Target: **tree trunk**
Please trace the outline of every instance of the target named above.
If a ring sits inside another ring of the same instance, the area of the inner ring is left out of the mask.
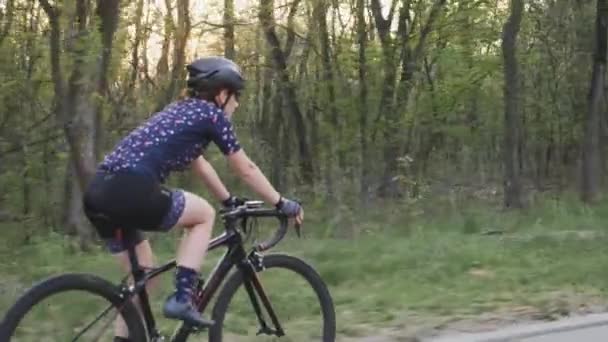
[[[69,235],[77,235],[77,231],[75,226],[69,224],[70,220],[70,213],[73,207],[70,202],[73,196],[72,197],[73,192],[72,188],[76,185],[75,179],[76,179],[72,160],[68,160],[66,164],[64,175],[65,175],[63,185],[63,203],[62,212],[60,220],[62,227],[62,233]]]
[[[517,165],[518,159],[520,108],[520,81],[516,53],[516,41],[522,19],[523,5],[523,0],[511,0],[510,7],[510,15],[503,28],[503,35],[502,48],[504,60],[504,75],[505,79],[504,94],[505,102],[503,158],[504,164],[504,203],[507,208],[522,208],[523,204],[519,169]]]
[[[264,137],[270,137],[277,132],[270,129],[270,124],[272,120],[271,114],[273,91],[272,87],[273,79],[273,70],[265,66],[262,71],[262,85],[260,91],[260,114],[259,112],[260,120],[259,124],[264,133]]]
[[[295,41],[295,16],[297,12],[299,4],[301,0],[293,0],[290,9],[288,16],[287,23],[287,36],[284,51],[286,58],[290,55]],[[304,52],[305,55],[308,52]]]
[[[323,85],[326,90],[326,101],[329,114],[329,120],[331,127],[332,133],[330,137],[333,141],[330,142],[331,154],[337,157],[339,168],[343,170],[345,166],[345,157],[343,149],[339,145],[343,143],[341,128],[338,118],[338,110],[336,102],[336,96],[334,74],[332,63],[332,53],[331,49],[326,15],[329,9],[329,4],[324,0],[316,0],[312,16],[318,26],[318,30],[322,62],[323,75],[322,79]],[[330,171],[333,177],[333,166]]]
[[[584,138],[582,152],[582,166],[581,199],[587,203],[591,203],[597,201],[600,196],[601,177],[600,136],[600,119],[604,109],[603,102],[603,95],[605,79],[607,54],[608,24],[608,0],[597,0],[596,32],[596,36],[594,56],[593,71],[589,94],[589,102],[585,126]]]
[[[53,203],[52,180],[53,179],[50,168],[51,151],[50,150],[48,141],[49,141],[50,132],[48,130],[45,136],[45,142],[43,146],[42,166],[43,170],[43,177],[44,183],[43,190],[45,195],[43,209],[44,225],[50,228],[55,226],[55,220],[56,216],[55,211],[53,207]]]
[[[224,54],[226,58],[233,60],[235,57],[234,20],[235,20],[234,7],[234,0],[224,0],[224,42],[225,46],[224,50]]]
[[[93,67],[85,56],[89,53],[80,44],[70,43],[68,50],[73,59],[71,72],[67,85],[63,78],[60,60],[61,48],[60,25],[61,13],[59,9],[50,5],[47,0],[39,0],[49,19],[49,23],[51,27],[50,38],[50,53],[52,76],[55,93],[55,111],[63,127],[70,151],[70,160],[76,177],[69,179],[73,183],[69,191],[69,199],[64,203],[67,207],[69,222],[74,222],[81,241],[81,247],[85,250],[92,238],[92,232],[85,221],[80,205],[81,198],[80,191],[86,186],[93,175],[96,162],[95,158],[96,110],[90,95],[99,85],[95,79],[101,66]],[[90,39],[87,0],[78,0],[76,4],[76,39],[83,40]],[[109,51],[101,51],[100,60],[104,59],[104,55],[108,58]],[[103,41],[108,41],[107,36]]]
[[[467,109],[466,120],[469,127],[470,136],[472,138],[471,142],[477,142],[474,140],[478,135],[479,116],[478,113],[480,89],[479,83],[476,83],[473,90],[469,96],[469,105]],[[463,44],[467,52],[465,56],[467,70],[471,75],[475,70],[476,63],[475,54],[475,43],[473,35],[466,34],[463,38]],[[464,21],[464,26],[465,32],[472,32],[475,30],[474,19],[465,14]],[[468,6],[463,2],[459,2],[459,9],[465,10]]]
[[[282,97],[278,89],[276,89],[276,93],[272,97],[273,102],[272,107],[272,111],[273,115],[270,127],[271,127],[271,131],[267,135],[270,139],[269,144],[273,150],[272,157],[272,182],[277,189],[285,189],[283,181],[285,172],[284,171],[285,167],[284,160],[282,153],[283,152],[280,146],[281,140],[281,132],[285,130],[284,118],[282,113],[283,105]]]
[[[93,65],[87,64],[83,56],[89,52],[76,47],[80,44],[75,44],[73,51],[74,60],[72,72],[68,81],[66,104],[66,109],[69,119],[64,123],[67,133],[67,138],[71,148],[71,157],[77,176],[71,187],[71,196],[68,203],[69,209],[68,224],[73,224],[79,236],[82,249],[86,250],[93,238],[93,234],[83,214],[81,201],[82,195],[81,189],[84,189],[93,175],[96,162],[96,153],[95,138],[97,134],[96,121],[96,110],[90,95],[95,86],[93,76],[87,73]],[[88,17],[87,0],[77,0],[77,19],[78,31],[83,40],[87,38],[89,28],[87,27]]]
[[[102,45],[101,55],[97,75],[98,79],[97,84],[97,95],[104,99],[107,94],[108,80],[108,72],[112,56],[114,34],[117,30],[119,18],[119,8],[120,0],[97,0],[97,15],[99,16],[101,23],[99,27],[99,31],[101,35]],[[99,160],[102,154],[103,128],[103,101],[99,100],[96,105],[94,117],[95,119],[94,129],[95,161]]]
[[[23,215],[25,219],[32,212],[32,190],[31,167],[35,158],[31,158],[31,151],[25,142],[31,130],[37,126],[36,124],[32,125],[31,121],[38,121],[36,116],[38,112],[34,101],[29,101],[20,104],[21,109],[17,112],[24,114],[28,112],[29,116],[24,116],[20,121],[18,125],[21,138],[19,142],[21,150],[22,174],[23,206]],[[23,22],[23,31],[28,33],[26,37],[26,48],[20,59],[26,72],[25,82],[25,86],[31,98],[38,98],[39,95],[40,83],[33,80],[34,69],[38,60],[38,54],[36,51],[36,44],[35,35],[37,22],[39,16],[35,14],[35,4],[31,3],[28,9],[29,14],[29,18]],[[7,4],[7,11],[12,11],[13,4]]]
[[[305,184],[310,185],[314,185],[314,173],[312,160],[307,140],[307,130],[305,125],[303,116],[298,105],[294,86],[290,79],[286,64],[286,59],[284,54],[280,47],[280,43],[275,31],[275,25],[273,15],[274,6],[272,0],[261,0],[259,15],[260,22],[263,28],[269,46],[273,64],[276,73],[279,77],[283,99],[293,116],[298,143],[300,158],[299,160],[302,178]]]
[[[3,24],[1,29],[0,36],[0,47],[4,40],[8,35],[11,29],[13,21],[14,15],[14,6],[15,0],[7,0],[6,3],[5,10],[0,12],[0,20]]]
[[[144,93],[149,94],[153,93],[156,88],[156,84],[151,80],[150,76],[150,61],[147,53],[142,53],[140,60],[141,60],[140,65],[137,66],[137,71],[139,75],[138,79],[142,88]],[[153,10],[152,10],[151,6],[147,6],[144,17],[144,27],[145,29],[141,32],[143,33],[141,41],[141,51],[148,51],[148,46],[151,34],[151,30],[146,29],[151,26],[151,18]],[[165,47],[165,40],[163,40],[163,50]],[[159,76],[161,74],[156,74]]]
[[[372,9],[381,41],[384,58],[384,80],[378,118],[382,113],[385,117],[384,137],[385,137],[383,152],[384,162],[383,178],[380,189],[380,195],[386,197],[394,197],[399,195],[399,187],[395,186],[394,180],[398,173],[398,160],[401,150],[402,140],[400,136],[402,132],[401,108],[407,108],[409,97],[414,85],[414,76],[426,45],[426,41],[441,10],[445,4],[447,0],[436,0],[431,7],[427,20],[420,30],[418,42],[414,48],[409,45],[414,26],[410,18],[410,0],[404,2],[399,12],[398,32],[401,48],[400,58],[401,70],[397,94],[397,106],[393,101],[397,72],[397,64],[395,53],[395,45],[390,36],[393,7],[389,13],[388,19],[384,19],[381,13],[379,0],[372,0]]]
[[[319,117],[319,107],[316,101],[318,91],[320,90],[316,87],[311,90],[312,94],[308,104],[307,114],[310,125],[311,152],[314,159],[317,160],[322,160],[322,144],[320,136]],[[324,166],[322,163],[315,163],[315,174],[320,175]]]
[[[360,188],[362,203],[367,204],[370,200],[369,196],[370,178],[370,164],[368,148],[368,121],[367,98],[368,89],[367,86],[367,64],[366,57],[367,31],[365,17],[365,0],[357,0],[356,8],[357,28],[357,42],[359,46],[358,57],[359,94],[359,126],[361,153],[361,171]]]
[[[390,134],[391,125],[396,125],[395,118],[395,112],[392,106],[397,72],[396,67],[395,52],[395,48],[393,40],[390,35],[390,29],[396,2],[394,0],[387,18],[382,15],[380,0],[371,0],[371,8],[380,40],[381,42],[383,59],[382,63],[383,69],[383,75],[381,95],[376,121],[377,123],[384,116],[382,131],[385,138],[384,159],[384,172],[379,189],[379,195],[383,197],[388,196],[395,196],[399,190],[394,185],[392,172],[397,168],[397,156],[393,149],[399,145],[394,141],[390,140],[396,138],[396,134]],[[375,141],[375,130],[371,138]]]
[[[88,250],[91,242],[94,236],[92,231],[86,218],[83,214],[82,193],[80,185],[76,177],[68,177],[74,174],[74,168],[73,163],[69,163],[68,166],[71,170],[67,173],[66,182],[69,183],[65,185],[66,193],[65,203],[66,207],[64,215],[64,232],[71,235],[78,235],[80,242],[80,246],[82,250]]]
[[[27,150],[26,146],[22,144],[21,159],[21,166],[22,172],[21,176],[22,184],[22,197],[23,201],[22,214],[25,219],[31,213],[31,191],[30,168]]]
[[[187,43],[191,30],[191,25],[189,9],[189,0],[181,0],[177,2],[177,26],[174,35],[174,41],[173,62],[169,84],[165,92],[164,97],[161,97],[161,101],[157,105],[156,110],[160,110],[178,94],[178,85],[184,77],[185,63],[185,51]]]
[[[139,69],[139,49],[142,38],[142,27],[144,0],[138,0],[137,3],[135,18],[135,25],[134,40],[131,53],[131,72],[127,86],[125,90],[126,94],[125,97],[130,99],[133,93],[135,86]]]
[[[83,80],[83,58],[75,58],[72,71],[67,89],[62,73],[60,62],[61,49],[60,44],[60,13],[58,9],[50,5],[47,0],[39,0],[48,16],[51,28],[50,37],[50,50],[51,70],[55,93],[55,112],[62,124],[75,166],[77,180],[83,188],[92,175],[94,168],[94,151],[91,131],[94,120],[91,106],[87,104]],[[83,0],[77,2],[79,31],[84,33],[86,22],[86,7]],[[71,51],[76,56],[84,51]],[[89,140],[85,147],[85,139]]]
[[[161,54],[157,63],[156,71],[158,76],[162,79],[168,75],[169,67],[168,60],[169,62],[169,52],[172,35],[175,34],[175,26],[173,18],[173,13],[172,9],[171,0],[165,0],[166,9],[166,13],[164,19],[164,34],[163,41],[161,49]]]
[[[415,175],[420,176],[426,173],[428,164],[433,150],[440,148],[444,140],[444,136],[442,130],[437,126],[446,126],[445,118],[441,118],[439,112],[435,83],[432,73],[433,65],[431,65],[425,57],[424,62],[424,67],[426,79],[428,86],[428,91],[430,94],[430,104],[431,108],[430,115],[425,115],[421,120],[422,131],[421,142],[415,161],[416,161]]]

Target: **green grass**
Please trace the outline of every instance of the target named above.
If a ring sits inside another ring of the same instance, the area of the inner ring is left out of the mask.
[[[464,208],[446,207],[444,214],[424,215],[385,209],[361,214],[344,210],[340,221],[321,216],[307,222],[308,235],[301,241],[291,237],[274,249],[304,258],[315,267],[329,286],[336,306],[339,333],[343,335],[365,334],[367,329],[389,326],[401,326],[427,319],[457,319],[471,317],[490,312],[506,312],[523,307],[529,308],[537,318],[552,319],[576,309],[583,304],[608,303],[608,231],[604,223],[608,217],[608,203],[602,203],[592,208],[579,205],[573,200],[558,201],[549,200],[523,212],[500,212],[480,205]],[[115,280],[120,278],[112,259],[100,249],[85,254],[72,247],[70,241],[56,235],[35,238],[30,244],[17,248],[7,244],[0,249],[0,256],[5,262],[0,265],[0,311],[4,312],[20,292],[35,281],[51,275],[69,271],[90,272]],[[302,290],[291,283],[292,279],[278,275],[270,284],[277,284],[289,303],[296,303]],[[172,256],[175,236],[157,237],[153,244],[160,260],[168,260]],[[165,277],[161,290],[154,297],[157,312],[164,297],[171,289],[171,277]],[[204,267],[207,272],[220,254],[214,252]],[[433,207],[434,212],[442,209]]]

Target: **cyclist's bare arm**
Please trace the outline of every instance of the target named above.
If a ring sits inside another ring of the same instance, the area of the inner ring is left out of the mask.
[[[254,162],[251,161],[244,151],[241,148],[240,150],[227,156],[228,161],[230,166],[245,183],[268,204],[273,205],[277,204],[280,199],[280,195],[274,188],[267,179]]]
[[[217,173],[210,163],[202,156],[200,156],[192,162],[192,167],[195,174],[201,178],[207,187],[214,195],[219,201],[224,201],[231,195],[227,189],[220,179]]]

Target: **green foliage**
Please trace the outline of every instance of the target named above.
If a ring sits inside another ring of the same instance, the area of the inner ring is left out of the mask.
[[[249,81],[234,121],[241,144],[282,193],[303,199],[306,210],[305,240],[288,239],[281,248],[310,260],[330,286],[337,309],[340,333],[348,336],[366,334],[365,325],[416,325],[416,319],[445,321],[491,311],[505,312],[520,306],[530,307],[535,317],[553,318],[582,303],[603,302],[608,286],[604,270],[608,201],[591,207],[583,205],[569,190],[576,185],[579,151],[587,108],[587,94],[591,75],[595,8],[593,2],[545,1],[527,2],[516,49],[521,80],[521,170],[530,208],[517,212],[502,212],[504,91],[501,32],[509,10],[495,1],[448,1],[433,25],[417,60],[405,65],[413,70],[409,97],[403,100],[402,59],[412,57],[434,1],[412,1],[406,43],[400,40],[397,21],[403,2],[398,2],[390,33],[396,92],[384,97],[387,60],[371,10],[366,7],[365,108],[361,108],[359,46],[356,28],[356,2],[338,1],[327,10],[333,80],[325,81],[318,26],[311,26],[312,1],[301,1],[295,20],[295,40],[286,66],[307,131],[305,139],[313,154],[316,184],[301,184],[300,156],[295,117],[290,110],[254,6],[238,9],[235,30],[237,57]],[[66,173],[71,151],[63,136],[64,123],[57,112],[49,46],[50,24],[38,1],[16,0],[14,23],[0,47],[0,257],[8,261],[0,266],[0,313],[27,287],[44,276],[65,271],[91,271],[117,281],[121,274],[96,240],[89,252],[81,252],[79,238],[65,234],[65,216],[70,198]],[[74,1],[56,1],[61,11],[61,76],[67,84],[76,62],[84,63],[82,81],[93,104],[102,109],[100,150],[107,153],[126,133],[151,116],[166,94],[175,57],[174,41],[167,52],[169,74],[158,73],[158,61],[166,34],[165,3],[145,2],[142,16],[136,14],[137,2],[121,2],[119,26],[114,39],[106,89],[101,94],[91,83],[97,76],[101,44],[99,22],[93,5],[84,32],[77,32]],[[222,30],[208,23],[221,23],[221,2],[190,13],[194,24],[185,58],[223,52]],[[233,193],[257,197],[233,175],[220,152],[212,146],[205,154]],[[173,257],[179,232],[151,235],[159,261]],[[174,174],[167,185],[189,189],[214,202],[207,188],[189,174]],[[396,159],[396,174],[388,175],[401,196],[390,200],[376,196],[385,179],[386,164]],[[277,35],[284,50],[289,32],[286,23],[287,5],[277,3]],[[173,282],[167,278],[153,299],[157,310]],[[291,302],[299,289],[287,287],[283,293]],[[390,139],[386,131],[398,122],[397,136]],[[206,273],[218,256],[211,255],[205,264]],[[336,91],[333,104],[328,92],[329,81]],[[382,100],[388,102],[391,114],[380,108]],[[338,117],[338,129],[331,118],[334,107]],[[137,40],[138,60],[131,60]],[[387,152],[389,144],[397,144],[396,152]],[[365,167],[369,178],[362,179]]]
[[[583,304],[605,303],[604,295],[608,284],[603,271],[607,266],[603,257],[608,236],[603,224],[608,216],[608,201],[591,208],[580,205],[573,195],[562,200],[542,200],[525,212],[498,212],[492,206],[474,202],[460,203],[458,208],[432,200],[411,203],[407,214],[396,204],[364,213],[346,212],[356,217],[351,221],[360,227],[360,234],[353,238],[329,238],[322,233],[329,221],[321,211],[309,212],[304,241],[291,236],[276,248],[304,258],[316,268],[330,287],[342,333],[355,336],[368,333],[365,327],[416,325],[419,319],[428,322],[452,320],[488,312],[517,313],[524,305],[530,316],[550,318],[570,313]],[[28,244],[17,249],[5,240],[0,247],[0,256],[5,260],[16,260],[0,265],[1,286],[10,296],[2,296],[0,312],[34,282],[49,275],[69,271],[92,272],[116,281],[122,277],[113,259],[98,247],[84,254],[68,237],[53,233],[33,236]],[[279,291],[278,301],[291,299],[304,291],[277,273],[268,272],[261,277],[268,291]],[[160,262],[172,258],[179,234],[155,235],[152,244]],[[170,276],[164,276],[160,287],[153,295],[153,308],[157,311],[173,284]],[[211,253],[205,263],[204,274],[208,274],[221,253]],[[289,308],[290,317],[314,314],[293,306]],[[245,301],[234,307],[233,313],[248,313]],[[171,331],[173,324],[161,318],[161,328]],[[237,316],[237,322],[245,322],[245,316]],[[434,210],[439,207],[444,209],[438,215]],[[417,214],[420,207],[428,208]],[[341,223],[349,222],[346,215]]]
[[[389,114],[381,108],[387,63],[374,18],[366,16],[365,84],[367,89],[366,108],[360,108],[359,47],[356,31],[354,4],[343,2],[327,10],[333,80],[324,81],[321,47],[317,27],[310,27],[311,2],[302,2],[295,18],[295,39],[287,64],[289,76],[296,89],[296,100],[308,132],[305,141],[313,152],[315,186],[301,184],[300,158],[295,119],[282,92],[264,34],[258,27],[257,6],[238,9],[236,31],[237,60],[243,67],[248,83],[239,111],[234,119],[242,145],[273,182],[280,182],[280,192],[303,197],[316,208],[326,206],[337,215],[321,231],[321,236],[356,236],[368,228],[344,232],[339,221],[353,213],[356,217],[361,198],[367,198],[373,206],[382,206],[376,195],[385,180],[386,163],[397,159],[396,174],[389,175],[401,188],[405,207],[422,198],[445,198],[447,188],[464,187],[473,194],[480,188],[496,188],[502,178],[503,86],[501,32],[508,10],[488,1],[448,2],[432,27],[413,69],[407,106],[403,105],[399,85],[403,73],[401,59],[412,56],[433,2],[417,0],[411,10],[406,44],[399,39],[395,21],[390,32],[397,92],[386,98],[398,124],[396,141],[388,140]],[[54,227],[63,217],[68,200],[65,175],[71,151],[62,136],[64,124],[56,111],[55,89],[50,66],[49,21],[39,3],[17,0],[15,11],[14,22],[0,50],[0,212],[10,213],[11,222],[29,218]],[[590,3],[536,2],[527,5],[518,45],[518,60],[522,77],[521,170],[530,198],[545,190],[567,189],[576,183],[577,158],[587,104],[587,90],[590,77],[594,7]],[[90,83],[86,94],[101,110],[99,150],[107,153],[117,141],[153,113],[171,81],[170,76],[156,73],[165,33],[164,6],[146,3],[142,15],[136,15],[136,2],[122,5],[107,78],[107,92],[100,93]],[[61,73],[65,83],[70,79],[76,59],[84,64],[82,82],[95,80],[100,56],[101,40],[95,8],[90,8],[86,29],[79,33],[74,18],[76,1],[61,2]],[[219,21],[208,14],[190,12],[195,23],[186,54],[188,60],[196,55],[222,53],[221,31],[198,20]],[[232,191],[255,197],[231,172],[213,147],[207,154]],[[175,175],[169,184],[189,188],[210,198],[210,194],[190,175]],[[456,225],[469,235],[484,230],[484,222],[471,213]],[[276,30],[284,49],[289,29],[280,25]],[[287,9],[282,7],[276,13],[278,23],[284,24]],[[173,42],[167,54],[169,71],[175,58]],[[328,81],[335,89],[334,103],[329,102]],[[138,39],[139,57],[133,64],[132,54]],[[387,145],[397,144],[396,152],[387,153]],[[332,121],[332,109],[337,111],[338,127]],[[490,203],[499,208],[501,202],[494,197]],[[393,21],[397,19],[402,2],[398,3]],[[362,185],[368,187],[370,194],[361,194]],[[364,166],[369,178],[362,181]],[[363,143],[368,149],[363,157]]]

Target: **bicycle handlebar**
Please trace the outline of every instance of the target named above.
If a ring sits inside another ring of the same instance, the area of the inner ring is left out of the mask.
[[[254,247],[256,251],[261,252],[269,249],[273,247],[286,236],[288,225],[288,217],[277,209],[262,208],[263,202],[259,201],[247,201],[242,205],[228,209],[222,209],[220,212],[224,219],[234,219],[254,217],[276,217],[280,223],[279,228],[276,230],[271,238],[258,244]]]

